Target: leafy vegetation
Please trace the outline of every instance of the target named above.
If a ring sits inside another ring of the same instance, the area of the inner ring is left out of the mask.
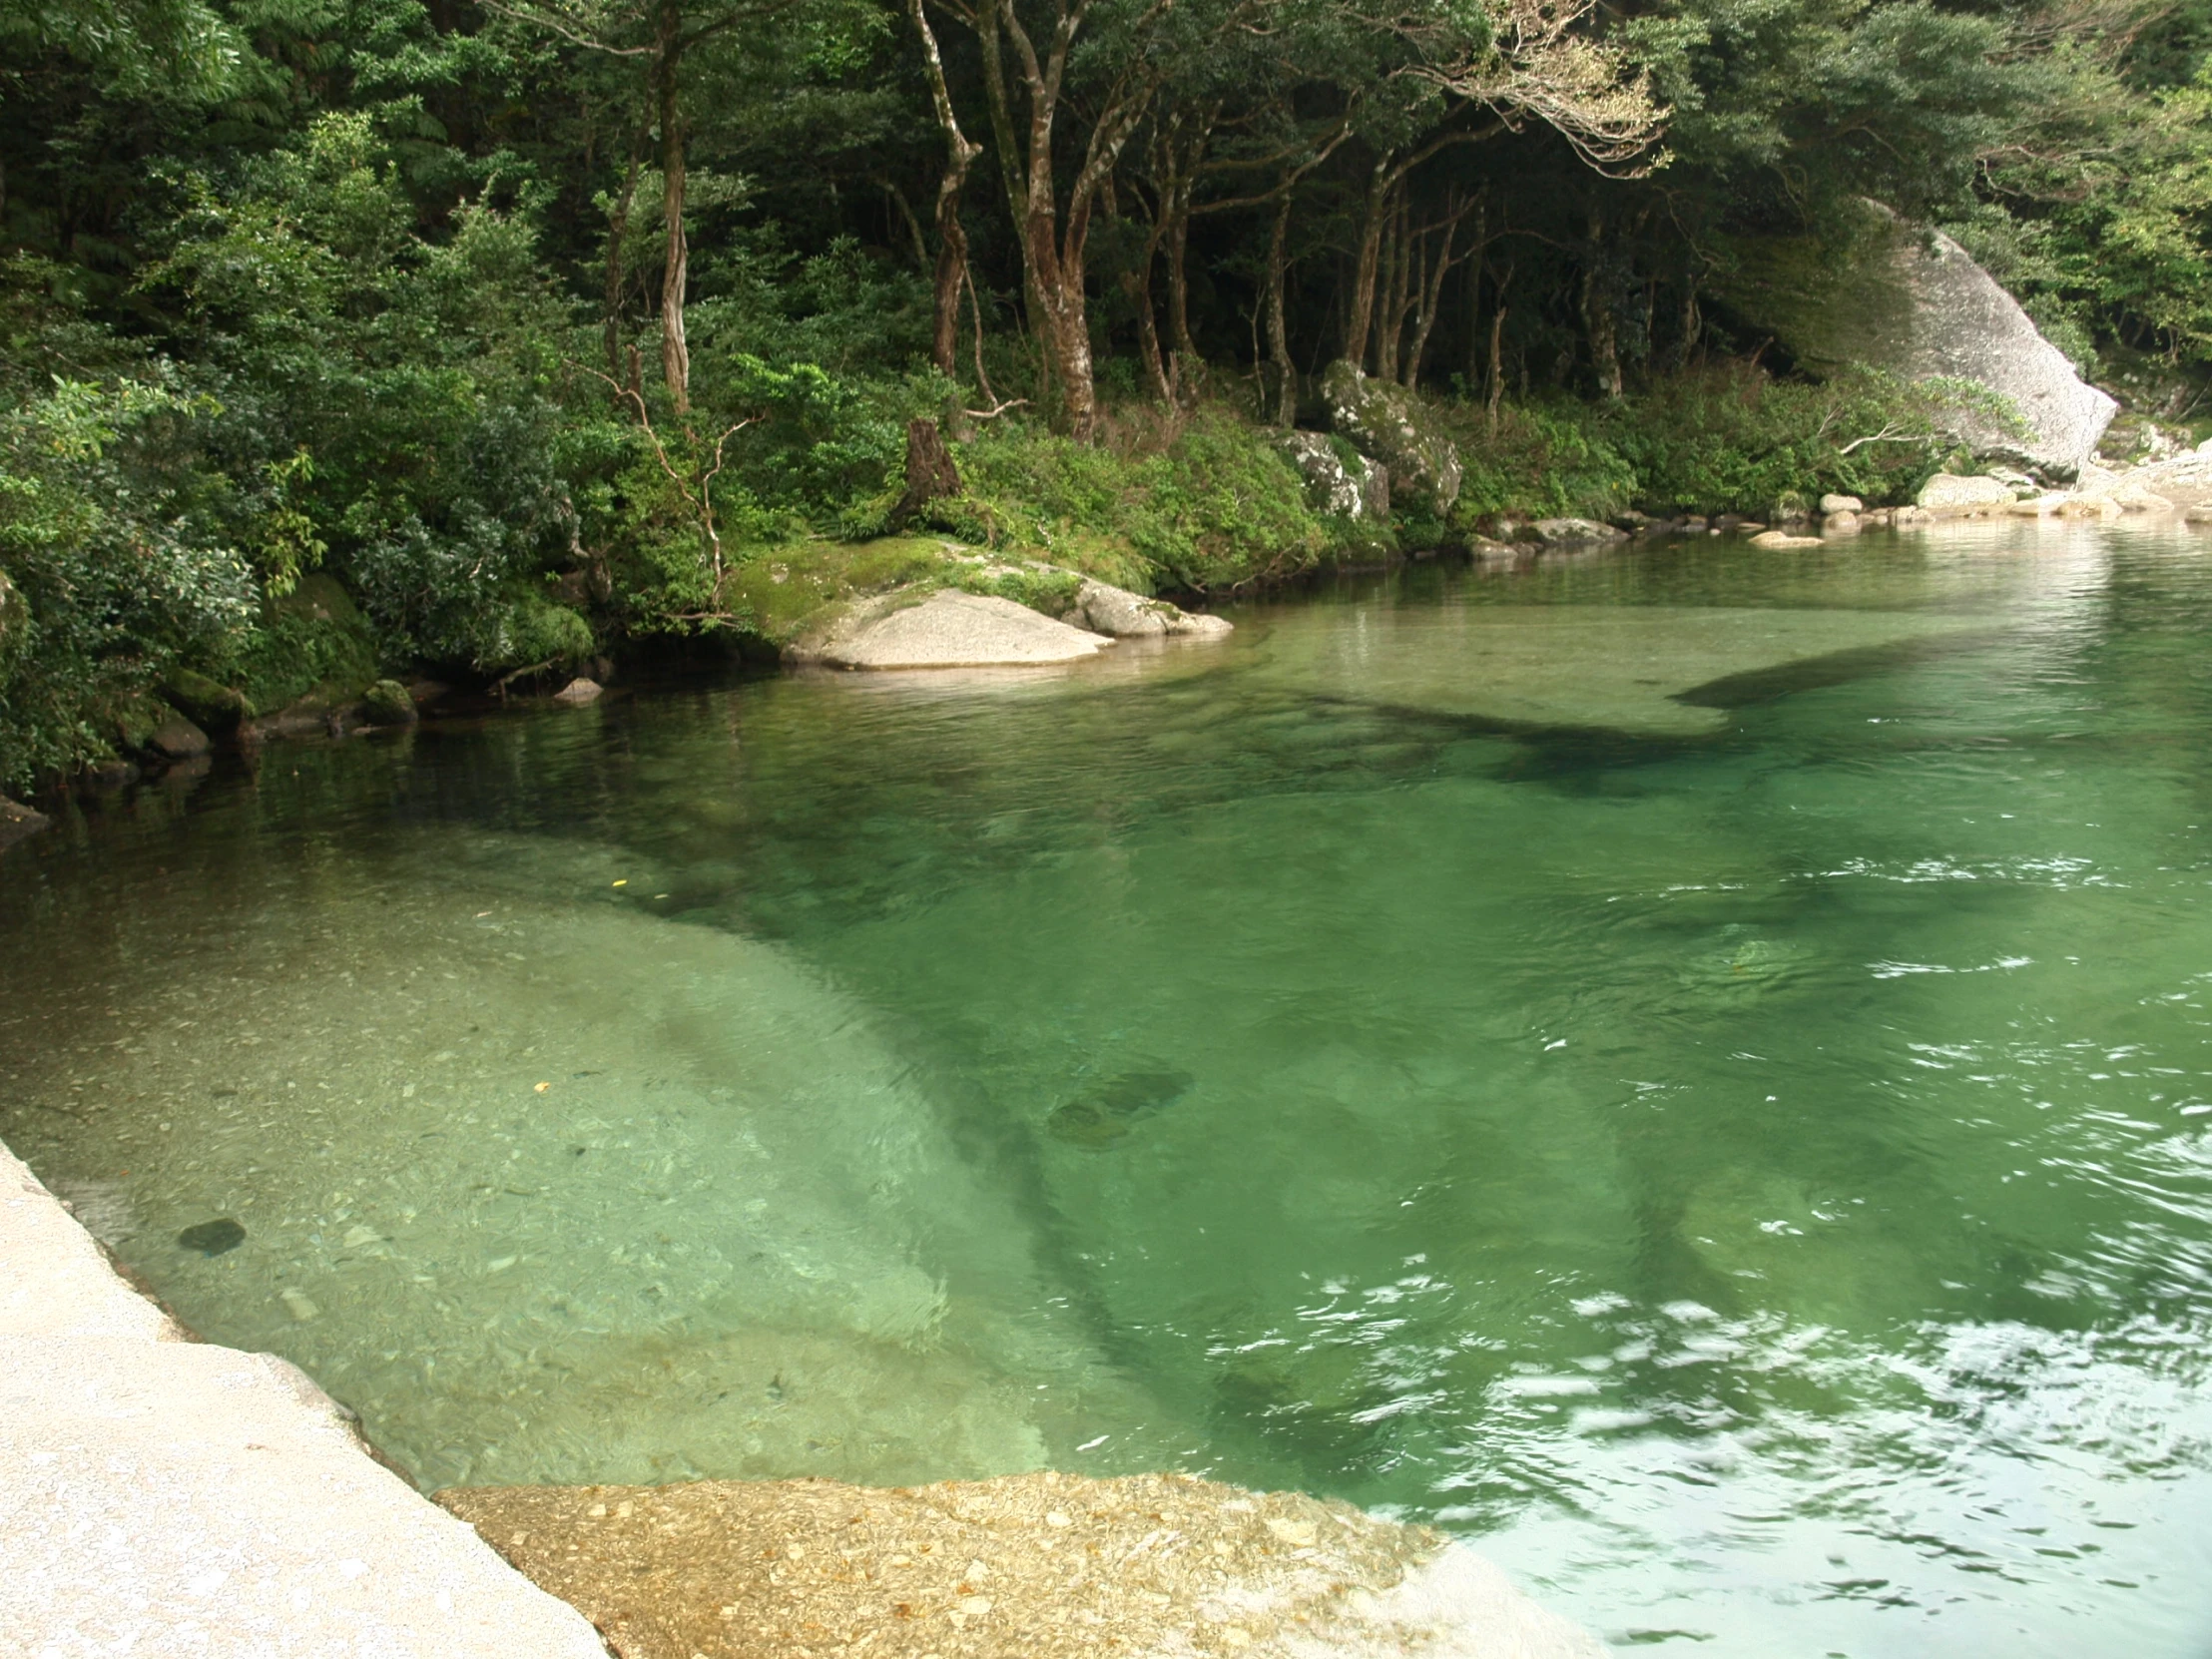
[[[2212,355],[2212,11],[2205,0],[1273,0],[1259,29],[1251,0],[0,0],[0,786],[28,788],[128,746],[155,699],[201,675],[261,711],[345,697],[412,664],[485,682],[673,635],[783,637],[799,613],[897,582],[983,584],[1052,610],[1075,571],[1143,590],[1234,591],[1326,564],[1432,546],[1499,516],[1770,508],[1832,489],[1894,501],[1945,458],[1955,388],[1794,372],[1729,312],[1726,276],[1748,241],[1835,224],[1867,196],[1958,235],[2079,362],[2169,422],[2193,418]],[[1423,393],[1462,449],[1467,479],[1448,525],[1406,508],[1386,527],[1320,513],[1275,440],[1326,362],[1344,355]],[[908,424],[934,418],[950,439],[962,487],[901,512]],[[943,551],[940,535],[1003,556],[995,574]]]

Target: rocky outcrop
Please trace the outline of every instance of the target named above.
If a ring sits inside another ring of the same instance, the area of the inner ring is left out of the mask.
[[[437,1495],[530,1578],[588,1614],[621,1659],[685,1659],[770,1651],[770,1632],[805,1631],[774,1651],[864,1653],[871,1659],[1091,1659],[1099,1654],[1387,1659],[1603,1659],[1591,1636],[1527,1599],[1487,1560],[1430,1532],[1297,1494],[1253,1492],[1183,1474],[1096,1479],[1046,1472],[898,1489],[862,1488],[826,1480],[712,1481],[656,1486],[458,1488]]]
[[[1617,542],[1627,539],[1627,533],[1610,525],[1583,518],[1563,517],[1537,520],[1528,527],[1534,538],[1547,548],[1554,547],[1584,546]]]
[[[1309,502],[1316,510],[1358,521],[1386,521],[1389,509],[1389,474],[1387,466],[1354,449],[1347,455],[1326,434],[1296,429],[1283,435],[1281,442],[1305,479]]]
[[[1960,436],[1981,455],[2011,459],[2057,478],[2071,478],[2089,459],[2117,407],[2112,397],[2082,381],[2067,357],[2043,337],[2015,300],[1952,240],[1936,231],[1908,225],[1880,205],[1864,202],[1859,211],[1811,236],[1738,238],[1715,284],[1719,298],[1746,323],[1775,337],[1802,369],[1825,374],[1859,362],[1915,380],[1945,377],[1974,381],[2011,402],[2025,428],[2014,431],[1992,413],[1960,409]]]
[[[1050,618],[1008,599],[943,588],[914,604],[906,594],[895,594],[876,604],[859,607],[840,620],[819,642],[794,648],[794,658],[849,669],[894,669],[1049,665],[1085,660],[1112,646],[1112,639]]]
[[[1338,359],[1325,370],[1321,387],[1333,430],[1351,442],[1363,454],[1387,468],[1389,490],[1399,503],[1420,505],[1441,519],[1456,501],[1463,472],[1456,446],[1442,434],[1412,391],[1389,381],[1372,378],[1350,360]]]

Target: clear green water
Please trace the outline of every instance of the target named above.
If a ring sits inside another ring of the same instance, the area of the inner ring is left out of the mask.
[[[800,1474],[896,1481],[1052,1464],[1102,1472],[1170,1464],[1339,1495],[1457,1530],[1612,1641],[1708,1655],[2205,1655],[2212,1630],[2212,545],[2049,526],[1865,543],[1808,559],[1709,544],[1490,575],[1421,571],[1238,612],[1238,636],[1042,678],[791,678],[267,754],[259,769],[113,802],[0,859],[0,1131],[200,1331],[299,1360],[424,1483]],[[176,1234],[222,1216],[247,1240],[206,1258]]]

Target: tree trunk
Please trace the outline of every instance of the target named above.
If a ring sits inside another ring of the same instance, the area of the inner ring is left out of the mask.
[[[1379,378],[1395,381],[1397,374],[1398,348],[1403,315],[1406,272],[1411,252],[1407,240],[1407,205],[1402,191],[1396,198],[1382,255],[1375,332],[1375,373]]]
[[[1391,172],[1395,150],[1382,152],[1371,174],[1360,244],[1357,251],[1343,354],[1356,365],[1365,365],[1374,318],[1382,239],[1387,225],[1389,199],[1395,179]]]
[[[1287,296],[1288,233],[1292,210],[1292,192],[1285,190],[1275,218],[1268,257],[1265,297],[1269,351],[1278,376],[1274,417],[1277,424],[1287,428],[1294,423],[1296,404],[1296,372],[1289,349],[1286,307]]]
[[[1502,343],[1503,331],[1508,313],[1507,295],[1513,275],[1513,267],[1509,262],[1502,276],[1495,281],[1496,308],[1493,314],[1489,336],[1486,409],[1486,429],[1493,437],[1497,429],[1504,386]]]
[[[1610,399],[1619,399],[1624,389],[1619,356],[1615,308],[1603,265],[1604,229],[1602,218],[1593,213],[1590,220],[1590,250],[1585,262],[1580,296],[1582,316],[1596,380],[1601,394]]]
[[[1425,280],[1418,293],[1415,332],[1404,362],[1402,383],[1409,387],[1416,385],[1429,339],[1440,310],[1443,286],[1448,272],[1457,262],[1452,255],[1457,225],[1471,207],[1479,212],[1473,248],[1466,257],[1478,259],[1486,240],[1486,199],[1478,192],[1475,205],[1451,200],[1441,227],[1442,239],[1434,266],[1425,272]]]
[[[621,340],[621,313],[625,275],[624,249],[644,152],[650,136],[649,131],[641,128],[632,147],[623,187],[610,220],[609,237],[604,276],[604,343],[610,376],[619,381],[624,373]]]
[[[675,413],[682,415],[689,413],[689,356],[685,328],[685,309],[688,280],[688,246],[685,229],[686,159],[685,136],[678,100],[682,12],[674,0],[665,0],[660,13],[659,59],[657,68],[667,250],[661,300],[663,373]]]
[[[959,215],[959,200],[969,168],[982,151],[960,129],[947,86],[937,41],[928,22],[922,0],[909,0],[909,13],[920,37],[926,70],[939,123],[945,134],[948,153],[938,192],[935,217],[938,242],[933,283],[932,358],[941,374],[955,379],[959,301],[967,268],[967,243]]]
[[[908,421],[904,493],[889,517],[889,528],[902,528],[930,500],[958,495],[962,487],[958,471],[936,422],[924,417]]]
[[[1167,232],[1169,314],[1175,360],[1174,379],[1179,391],[1187,374],[1195,377],[1200,359],[1189,326],[1187,251],[1192,185],[1189,175],[1180,179],[1172,197]]]

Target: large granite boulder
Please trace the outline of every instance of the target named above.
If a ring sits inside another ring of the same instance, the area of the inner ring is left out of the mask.
[[[1318,510],[1353,520],[1387,520],[1389,506],[1389,472],[1385,465],[1352,448],[1348,454],[1326,434],[1303,429],[1284,433],[1281,443],[1305,479],[1310,504]]]
[[[1819,375],[1860,363],[1916,380],[1941,376],[1975,381],[2012,402],[2026,430],[2011,430],[1993,414],[1961,410],[1960,435],[1978,454],[2025,464],[2053,477],[2070,478],[2088,461],[2117,408],[2113,398],[2082,381],[2065,355],[2043,337],[2016,301],[1949,237],[1909,223],[1871,201],[1812,235],[1738,238],[1712,287],[1725,306],[1751,327],[1772,334],[1801,368]]]
[[[1168,637],[1217,637],[1234,631],[1227,619],[1185,612],[1169,601],[1148,597],[1087,577],[1081,581],[1074,604],[1060,619],[1064,624],[1112,639]]]
[[[846,617],[819,641],[794,650],[797,658],[852,669],[902,669],[1045,665],[1085,660],[1112,646],[1113,640],[1047,617],[1008,599],[943,588],[917,603],[905,603],[901,594],[885,605],[863,607]]]
[[[1458,496],[1463,468],[1455,445],[1442,434],[1412,391],[1389,381],[1372,378],[1350,360],[1340,359],[1330,364],[1322,379],[1322,391],[1334,431],[1348,439],[1362,453],[1388,468],[1389,488],[1401,502],[1421,504],[1441,519]]]
[[[1919,493],[1917,504],[1921,509],[1938,516],[1973,516],[2005,512],[2016,498],[2016,491],[2005,481],[1985,475],[1958,475],[1938,473],[1930,478]]]

